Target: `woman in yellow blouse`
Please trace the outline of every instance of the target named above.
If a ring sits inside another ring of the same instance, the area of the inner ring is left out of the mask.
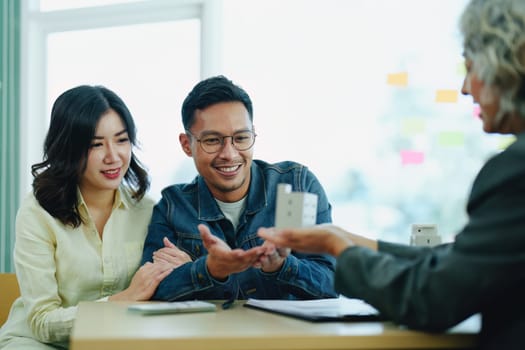
[[[122,100],[113,92],[104,87],[83,85],[70,89],[57,98],[53,106],[50,125],[44,146],[44,161],[32,166],[33,192],[26,197],[17,213],[14,259],[21,295],[13,304],[8,320],[0,330],[0,349],[59,349],[68,347],[69,336],[76,314],[79,301],[148,300],[160,282],[172,269],[168,264],[148,263],[139,267],[144,239],[154,203],[145,194],[149,186],[149,177],[133,152],[136,141],[136,130],[131,114]]]

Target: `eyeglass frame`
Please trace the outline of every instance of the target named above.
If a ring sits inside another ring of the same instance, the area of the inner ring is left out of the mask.
[[[224,136],[219,133],[210,133],[204,136],[205,137],[209,135],[216,135],[220,140],[220,146],[217,151],[210,152],[206,150],[202,143],[203,137],[199,138],[187,129],[184,131],[190,136],[196,140],[200,144],[201,148],[205,153],[212,154],[218,153],[224,148],[225,144],[225,138],[231,138],[231,143],[234,148],[235,149],[240,152],[246,151],[250,149],[254,146],[257,135],[253,130],[243,130],[237,131],[232,135],[228,135]],[[237,145],[235,144],[234,139],[235,135],[243,132],[247,132],[253,135],[253,141],[250,146],[245,149],[238,149]]]

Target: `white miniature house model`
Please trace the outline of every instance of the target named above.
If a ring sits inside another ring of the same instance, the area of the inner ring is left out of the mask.
[[[317,208],[317,195],[312,193],[304,192],[292,192],[290,184],[278,184],[277,191],[276,216],[275,223],[275,227],[280,228],[286,228],[284,227],[294,228],[312,226],[316,224]]]
[[[441,244],[441,237],[438,233],[437,229],[437,225],[433,224],[412,224],[412,232],[410,242],[411,245],[420,246],[431,246],[429,247],[435,246]]]

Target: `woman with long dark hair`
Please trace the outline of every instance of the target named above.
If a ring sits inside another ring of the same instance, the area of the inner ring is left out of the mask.
[[[23,202],[17,214],[14,259],[21,295],[13,304],[8,320],[0,331],[0,349],[46,349],[67,348],[70,334],[79,302],[85,300],[127,300],[131,301],[148,300],[159,283],[172,269],[169,265],[160,263],[147,263],[139,267],[143,245],[154,202],[145,196],[149,186],[149,177],[133,151],[136,144],[136,129],[131,114],[121,98],[105,87],[84,85],[70,89],[58,97],[53,106],[49,129],[45,140],[43,161],[32,166],[33,191]]]

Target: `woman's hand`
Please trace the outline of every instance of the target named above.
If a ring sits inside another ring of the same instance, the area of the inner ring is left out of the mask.
[[[149,300],[154,293],[159,284],[173,269],[173,265],[163,262],[154,263],[147,262],[139,268],[133,277],[128,288],[119,293],[109,297],[108,300],[113,301],[142,301]]]
[[[158,250],[153,253],[153,263],[161,262],[170,263],[174,269],[188,262],[192,261],[191,257],[185,252],[181,250],[175,245],[165,236],[163,240],[164,246],[165,247]]]

